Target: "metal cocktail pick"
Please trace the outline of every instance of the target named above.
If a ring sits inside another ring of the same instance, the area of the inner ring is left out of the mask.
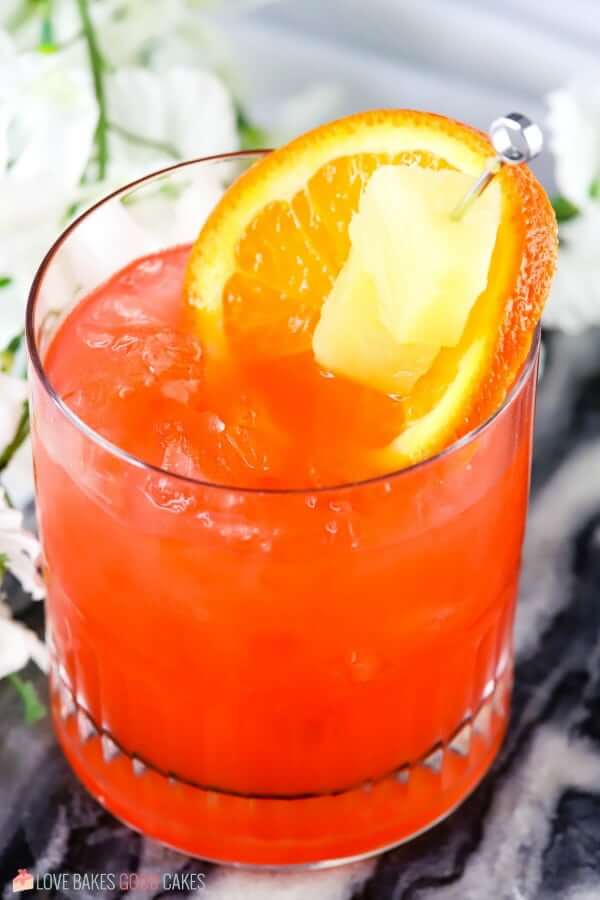
[[[541,152],[543,144],[543,135],[539,126],[523,114],[511,113],[493,121],[488,132],[497,155],[487,160],[483,170],[471,188],[453,210],[450,215],[453,220],[459,220],[488,186],[503,164],[517,165],[530,161]]]

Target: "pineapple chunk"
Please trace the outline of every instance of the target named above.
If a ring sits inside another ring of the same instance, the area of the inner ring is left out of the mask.
[[[318,363],[325,368],[386,393],[404,395],[409,394],[419,376],[428,370],[439,349],[423,344],[399,344],[377,316],[377,290],[373,276],[363,269],[357,253],[352,249],[347,262],[342,269],[326,302],[327,312],[322,315],[313,338],[313,350]]]
[[[313,350],[319,364],[351,379],[387,392],[407,394],[430,366],[441,348],[455,346],[462,336],[471,309],[486,286],[490,263],[501,215],[501,188],[494,182],[457,223],[448,214],[472,184],[473,178],[460,172],[400,166],[383,166],[374,173],[361,197],[358,213],[353,217],[349,231],[351,246],[349,256],[324,304],[313,338]]]

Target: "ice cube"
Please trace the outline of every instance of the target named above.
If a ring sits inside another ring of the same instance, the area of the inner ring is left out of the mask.
[[[164,396],[181,404],[188,404],[201,385],[200,379],[175,379],[177,380],[168,381],[161,385],[160,391]]]
[[[200,342],[193,336],[181,333],[172,329],[163,328],[157,331],[123,326],[101,329],[80,325],[78,331],[80,337],[97,358],[89,361],[93,382],[100,380],[105,384],[107,392],[118,391],[120,387],[133,388],[142,385],[148,387],[158,382],[165,386],[164,395],[185,402],[182,391],[193,392],[200,384],[202,373],[202,350]],[[85,375],[78,371],[76,375],[80,387],[85,390]]]
[[[266,404],[257,395],[246,392],[240,395],[228,395],[219,409],[205,409],[198,412],[196,418],[198,430],[195,434],[201,456],[202,466],[208,477],[218,483],[257,484],[257,477],[268,477],[280,456],[285,439],[276,426]]]
[[[91,317],[97,324],[108,328],[126,325],[135,326],[162,325],[162,319],[144,306],[143,300],[136,301],[124,294],[122,298],[112,296],[95,304]]]
[[[149,371],[154,375],[159,375],[167,372],[177,377],[187,378],[198,371],[197,366],[202,356],[202,350],[200,342],[192,335],[181,334],[169,329],[164,329],[147,337],[143,342],[141,353],[142,358]]]
[[[197,452],[194,447],[184,423],[180,421],[172,421],[161,424],[158,429],[163,450],[159,465],[164,469],[169,472],[189,478],[194,478],[198,479],[202,477],[202,473],[198,460]]]
[[[194,507],[194,497],[192,491],[186,485],[166,476],[161,476],[154,473],[148,477],[144,493],[154,506],[162,510],[175,514],[181,514]]]

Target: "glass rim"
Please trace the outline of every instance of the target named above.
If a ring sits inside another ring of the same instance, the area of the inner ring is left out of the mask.
[[[273,151],[267,149],[237,151],[180,161],[142,176],[106,194],[78,215],[58,236],[44,256],[35,274],[28,294],[25,322],[25,335],[29,360],[47,396],[60,413],[82,434],[106,452],[128,465],[196,487],[250,495],[295,495],[318,494],[352,489],[407,477],[416,471],[424,469],[462,449],[488,430],[494,422],[511,406],[527,382],[536,361],[541,337],[541,322],[537,325],[529,351],[518,375],[500,406],[481,423],[432,456],[392,471],[356,480],[312,487],[256,487],[222,483],[179,474],[139,458],[103,436],[84,421],[64,402],[51,383],[38,350],[35,332],[35,313],[36,303],[44,278],[56,254],[72,232],[89,216],[106,203],[131,190],[177,171],[198,165],[260,158]]]

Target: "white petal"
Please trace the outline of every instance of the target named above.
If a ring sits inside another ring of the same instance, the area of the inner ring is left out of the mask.
[[[9,534],[20,529],[22,525],[23,517],[21,510],[9,506],[5,497],[4,492],[1,493],[2,503],[0,506],[0,541]]]
[[[40,550],[40,546],[36,537],[22,528],[23,516],[22,512],[9,506],[4,493],[0,491],[0,554],[3,558],[7,567],[21,583],[24,589],[30,593],[36,599],[41,599],[44,595],[44,587],[36,565]],[[0,608],[0,614],[6,609]]]
[[[20,583],[24,591],[31,595],[32,599],[37,600],[42,600],[45,596],[45,586],[28,558],[21,556],[9,561],[8,568],[14,576]]]
[[[13,109],[13,129],[19,130],[20,138],[17,156],[9,173],[11,182],[26,183],[44,179],[46,191],[53,197],[60,193],[63,202],[65,191],[71,190],[80,180],[90,155],[97,119],[97,108],[88,70],[67,67],[59,55],[46,57],[39,54],[23,54],[19,59],[17,72],[0,68],[0,77],[13,78],[13,90],[0,92],[0,104]],[[38,202],[45,197],[38,194]]]
[[[47,672],[49,665],[49,660],[48,651],[45,643],[41,641],[33,631],[29,631],[28,639],[30,655],[32,660],[42,671]]]
[[[169,230],[167,243],[173,245],[190,242],[194,240],[207,217],[223,194],[222,164],[207,168],[203,172],[197,169],[194,175],[193,184],[185,190],[176,201],[170,217],[171,226]]]
[[[107,83],[111,121],[123,128],[144,138],[161,141],[167,139],[167,125],[164,90],[158,75],[140,67],[125,67],[108,76]]]
[[[0,274],[13,277],[13,284],[0,290],[0,347],[21,327],[26,295],[36,267],[61,227],[65,210],[70,202],[70,194],[78,185],[90,155],[97,118],[97,109],[88,69],[70,65],[63,54],[47,55],[29,52],[16,55],[0,45],[0,195],[2,199],[2,215],[0,219]],[[8,167],[9,156],[13,163]]]
[[[7,167],[9,159],[8,136],[8,128],[10,121],[10,111],[7,105],[0,105],[0,177]],[[0,68],[14,62],[16,55],[15,47],[8,33],[0,29]]]
[[[31,644],[26,629],[18,623],[6,618],[0,618],[0,679],[25,667],[31,656]]]
[[[3,216],[0,214],[0,275],[12,277],[13,281],[7,286],[0,288],[0,348],[4,348],[8,342],[12,338],[23,328],[24,310],[33,275],[43,256],[58,233],[59,227],[58,217],[38,224],[34,222],[18,226],[14,223],[9,234],[3,230]],[[28,235],[25,241],[23,234]]]
[[[22,8],[22,0],[3,0],[0,10],[0,24],[3,28],[7,27],[14,22],[15,18]]]
[[[139,61],[140,56],[153,52],[155,45],[163,40],[188,18],[189,8],[186,0],[171,0],[161,4],[158,11],[156,5],[145,0],[107,0],[102,4],[95,4],[95,21],[98,38],[104,57],[117,68]],[[102,7],[107,7],[106,14],[102,15]],[[110,15],[118,9],[119,16]],[[161,40],[157,42],[158,34]]]
[[[5,486],[12,501],[19,508],[23,508],[32,500],[34,491],[33,476],[33,464],[30,438],[28,438],[16,452],[2,474],[2,481]]]
[[[0,289],[0,348],[4,348],[8,343],[22,328],[27,291],[25,285],[16,280],[11,285]],[[15,277],[12,270],[4,267],[0,258],[0,275],[11,275]],[[0,421],[0,446],[3,447],[2,426]]]
[[[21,529],[19,525],[19,530],[5,531],[0,531],[0,553],[7,558],[10,564],[10,560],[20,560],[23,556],[32,562],[37,560],[40,548],[36,537],[33,534]]]
[[[0,453],[10,442],[14,436],[18,422],[23,410],[23,404],[27,397],[27,385],[22,379],[0,372]]]
[[[116,72],[108,79],[111,121],[130,132],[147,139],[172,146],[179,157],[206,156],[237,149],[238,143],[234,108],[229,91],[217,76],[192,66],[174,66],[160,73],[137,67],[127,67]],[[127,152],[133,160],[140,152],[135,142],[116,144],[122,154]]]
[[[582,215],[561,226],[561,246],[556,274],[544,315],[544,323],[572,333],[578,333],[590,326],[600,324],[600,264],[598,256],[598,248],[600,244],[600,205],[591,203]]]
[[[236,150],[239,144],[235,121],[235,113],[230,93],[221,80],[214,74],[189,67],[175,67],[163,74],[168,114],[168,134],[183,157],[206,156]]]
[[[565,88],[550,93],[548,97],[549,112],[550,146],[555,157],[556,179],[560,192],[579,207],[590,203],[589,190],[592,183],[600,174],[600,72],[595,72],[573,82]]]
[[[35,568],[35,566],[31,558],[23,553],[11,556],[8,560],[7,566],[9,570],[20,583],[23,589],[32,596],[33,599],[40,600],[44,598],[45,594],[45,588]]]

